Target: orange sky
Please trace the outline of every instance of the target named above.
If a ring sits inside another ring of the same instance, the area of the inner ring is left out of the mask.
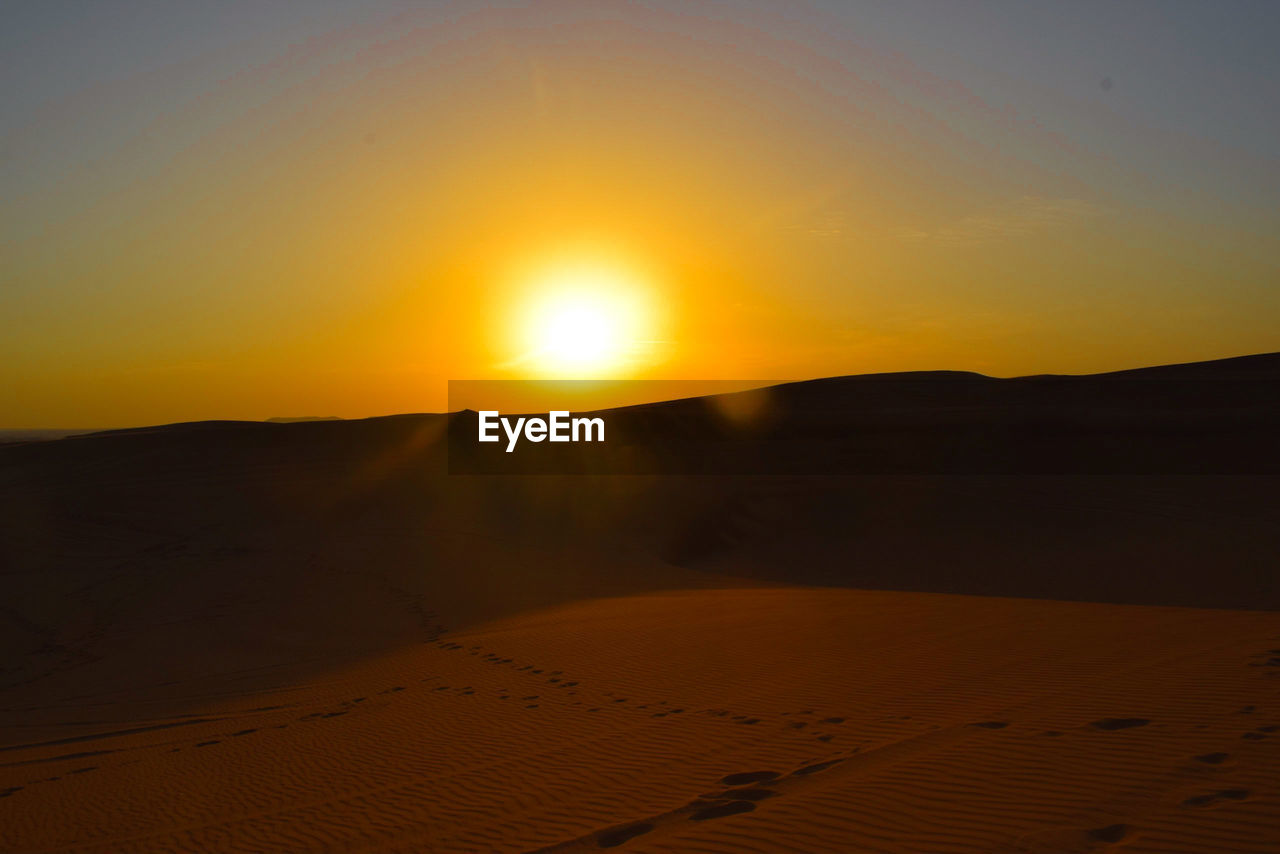
[[[313,415],[357,416],[444,409],[447,379],[537,377],[538,365],[522,358],[521,316],[562,269],[591,268],[645,302],[640,344],[606,373],[636,378],[777,379],[904,369],[967,369],[998,375],[1101,370],[1280,349],[1275,199],[1248,176],[1274,173],[1274,157],[1209,125],[1126,106],[1124,84],[1100,89],[1091,68],[1076,92],[1031,60],[939,53],[928,30],[805,4],[554,3],[325,14],[247,31],[229,24],[183,54],[165,54],[163,34],[137,36],[128,59],[112,55],[62,90],[37,93],[6,113],[0,309],[0,427],[108,427],[197,419]]]

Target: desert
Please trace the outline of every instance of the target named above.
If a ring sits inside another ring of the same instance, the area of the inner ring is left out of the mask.
[[[0,854],[1280,854],[1280,18],[1280,2],[1257,0],[3,0],[0,4]]]
[[[4,851],[61,851],[786,851],[1272,851],[1279,826],[1280,600],[1271,579],[1280,523],[1273,474],[682,476],[447,474],[443,415],[346,422],[190,424],[3,446],[5,648],[0,785]],[[1274,384],[1274,356],[1181,367],[1175,376],[1224,376],[1218,399],[1182,398],[1203,411],[1234,404],[1236,391]],[[779,391],[778,447],[816,411],[830,413],[849,384]],[[1275,399],[1249,394],[1261,403],[1230,428],[1271,423]],[[615,424],[649,416],[644,409],[611,413]]]

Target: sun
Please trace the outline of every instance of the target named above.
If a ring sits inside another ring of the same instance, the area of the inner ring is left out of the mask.
[[[535,335],[539,338],[537,352],[540,360],[550,367],[569,369],[587,369],[600,366],[616,358],[619,349],[625,342],[622,328],[624,319],[611,306],[600,300],[576,296],[549,301],[532,320]]]
[[[543,273],[530,282],[523,308],[519,313],[522,352],[517,360],[523,372],[547,379],[569,379],[608,377],[624,374],[644,360],[647,350],[652,347],[651,317],[647,289],[632,277],[619,270],[583,265],[560,267]]]

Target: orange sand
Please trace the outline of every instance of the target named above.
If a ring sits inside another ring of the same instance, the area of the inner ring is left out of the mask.
[[[1280,647],[1280,616],[1272,614],[844,590],[767,588],[646,594],[572,604],[502,620],[281,687],[201,696],[199,684],[182,686],[193,708],[176,718],[105,691],[22,712],[41,726],[7,727],[0,776],[3,851],[449,851],[593,850],[619,843],[625,851],[970,852],[1179,851],[1273,852],[1280,827],[1280,683],[1270,648]]]

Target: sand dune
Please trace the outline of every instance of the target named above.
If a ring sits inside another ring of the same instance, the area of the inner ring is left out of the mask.
[[[205,698],[199,710],[171,718],[108,691],[25,712],[42,726],[8,729],[2,772],[6,850],[107,851],[570,851],[622,846],[635,851],[1095,851],[1273,851],[1280,822],[1280,797],[1274,783],[1280,747],[1280,668],[1275,668],[1280,622],[1271,614],[892,593],[771,588],[640,595],[564,606],[446,636],[302,682]]]
[[[0,447],[0,851],[536,851],[541,850],[889,852],[1274,851],[1280,842],[1280,592],[1272,580],[1280,541],[1280,485],[1263,460],[1257,473],[1000,474],[682,477],[461,477],[446,475],[445,415],[355,421],[178,425]],[[1167,368],[1177,377],[1233,376],[1230,392],[1208,397],[1175,383],[1181,413],[1201,399],[1220,436],[1239,427],[1249,454],[1274,414],[1275,358]],[[783,422],[802,427],[816,410],[856,419],[902,410],[900,399],[846,406],[856,378],[781,391]],[[957,378],[942,376],[911,417],[948,423]],[[1146,430],[1121,421],[1112,434],[1130,442]]]

